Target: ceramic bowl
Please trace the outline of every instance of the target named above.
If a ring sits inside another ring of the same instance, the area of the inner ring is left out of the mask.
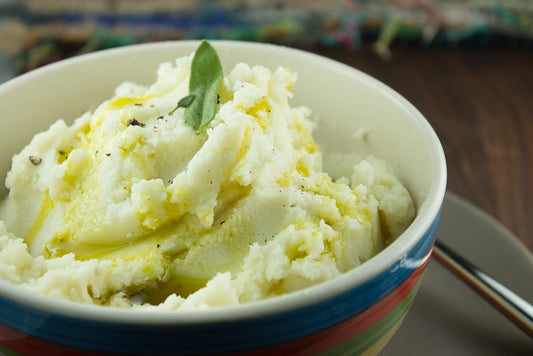
[[[446,178],[445,158],[438,138],[428,122],[409,102],[384,84],[353,68],[323,57],[290,48],[256,43],[213,41],[225,69],[239,62],[264,65],[274,70],[281,65],[299,74],[294,89],[293,105],[306,105],[321,122],[315,131],[316,140],[332,149],[374,155],[390,162],[416,202],[417,217],[407,230],[387,248],[360,266],[330,281],[290,294],[238,306],[187,312],[157,312],[121,310],[73,303],[41,296],[0,280],[0,352],[26,355],[59,354],[72,355],[96,353],[165,354],[261,354],[265,355],[330,353],[341,354],[371,354],[379,351],[399,326],[415,296],[431,252],[445,190]],[[199,42],[178,41],[137,45],[88,54],[49,65],[20,76],[0,86],[0,121],[1,125],[0,176],[4,176],[9,169],[11,156],[22,149],[35,133],[47,129],[58,117],[70,122],[84,111],[111,96],[115,87],[125,80],[146,84],[153,82],[158,64],[194,52]]]

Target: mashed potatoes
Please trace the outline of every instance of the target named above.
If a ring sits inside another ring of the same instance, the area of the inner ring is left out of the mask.
[[[294,291],[332,278],[366,261],[381,250],[407,227],[415,215],[414,205],[408,193],[384,162],[372,157],[351,161],[352,172],[335,180],[323,171],[321,150],[312,138],[313,124],[305,107],[290,107],[291,88],[297,76],[282,67],[273,72],[264,67],[239,64],[224,77],[218,91],[219,103],[214,120],[199,134],[183,123],[184,110],[175,108],[177,100],[187,95],[192,56],[160,65],[156,82],[148,87],[126,82],[117,88],[115,95],[92,112],[85,113],[70,126],[60,119],[45,132],[37,134],[28,146],[15,156],[6,180],[9,193],[0,211],[0,278],[49,296],[92,304],[170,310],[195,309],[249,302]]]

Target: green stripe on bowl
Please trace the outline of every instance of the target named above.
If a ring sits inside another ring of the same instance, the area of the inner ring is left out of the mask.
[[[0,355],[5,356],[21,356],[20,354],[2,345],[0,345]]]
[[[420,279],[402,302],[385,317],[373,326],[355,337],[331,350],[327,351],[322,355],[326,356],[347,356],[360,355],[362,354],[376,344],[390,332],[393,328],[399,324],[407,312],[422,282],[422,277]]]

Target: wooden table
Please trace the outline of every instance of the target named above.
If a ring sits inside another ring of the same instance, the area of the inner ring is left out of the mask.
[[[419,109],[433,126],[441,140],[447,158],[448,170],[448,189],[481,208],[511,231],[533,253],[533,50],[499,50],[444,48],[439,49],[398,47],[393,49],[390,60],[382,60],[369,50],[351,51],[343,49],[317,49],[315,52],[351,65],[375,77],[399,92]]]

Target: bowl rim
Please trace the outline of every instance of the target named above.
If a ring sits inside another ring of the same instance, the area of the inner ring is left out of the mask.
[[[447,171],[444,151],[436,133],[427,120],[411,103],[397,92],[379,80],[349,65],[309,51],[274,44],[225,40],[209,40],[216,49],[266,49],[283,52],[287,55],[303,57],[339,71],[343,71],[379,91],[405,109],[427,138],[432,158],[435,163],[433,170],[433,180],[427,192],[425,201],[419,208],[414,221],[393,243],[363,264],[332,279],[301,290],[266,299],[233,306],[225,306],[199,310],[164,311],[158,310],[134,310],[126,308],[92,305],[53,298],[34,292],[4,280],[0,280],[0,296],[11,300],[16,303],[66,317],[100,322],[125,323],[136,325],[186,325],[219,322],[228,322],[277,314],[323,302],[362,284],[390,268],[420,240],[438,217],[446,189]],[[132,53],[170,47],[196,48],[200,41],[194,40],[178,40],[129,45],[122,47],[107,49],[77,56],[46,65],[14,78],[0,85],[0,93],[30,81],[34,78],[65,67],[124,52]]]

